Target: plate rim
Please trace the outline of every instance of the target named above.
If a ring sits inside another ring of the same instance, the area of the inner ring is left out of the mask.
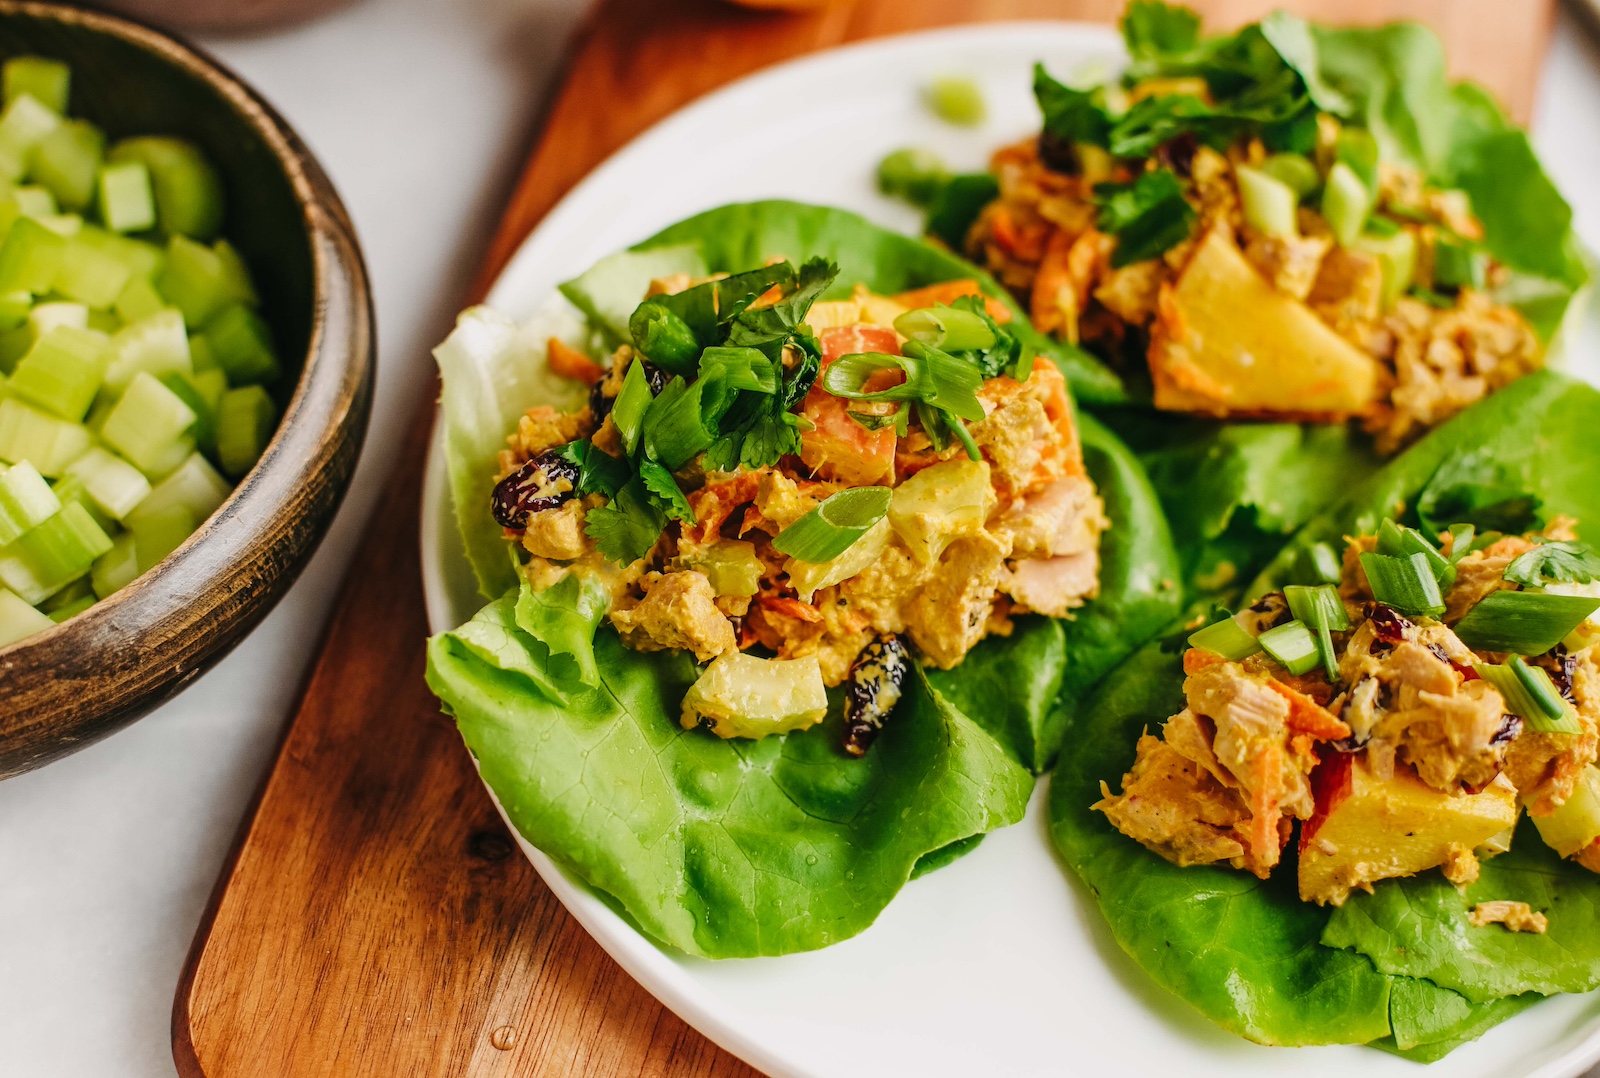
[[[623,144],[576,182],[519,243],[477,305],[504,308],[519,279],[528,275],[541,236],[559,230],[566,217],[581,209],[586,192],[625,168],[635,153],[717,111],[728,101],[801,73],[849,63],[858,55],[940,44],[952,38],[1025,36],[1038,31],[1079,33],[1091,44],[1121,50],[1120,38],[1111,26],[1077,20],[1031,19],[968,23],[869,38],[774,63],[744,76],[678,108]],[[641,932],[550,856],[529,842],[514,826],[496,793],[484,782],[493,805],[519,849],[567,910],[606,953],[665,1007],[723,1049],[774,1078],[809,1078],[813,1073],[780,1056],[721,1011],[667,949]],[[443,561],[456,533],[449,503],[448,476],[443,454],[441,413],[436,406],[430,431],[419,518],[421,571],[428,626],[435,633],[456,628]],[[1570,1050],[1527,1073],[1526,1078],[1575,1078],[1600,1060],[1600,1019]],[[553,291],[548,296],[517,296],[518,305],[566,301]]]

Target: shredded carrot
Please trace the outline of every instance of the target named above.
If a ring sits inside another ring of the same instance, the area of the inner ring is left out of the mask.
[[[814,607],[791,598],[764,596],[758,600],[763,609],[779,615],[791,617],[809,623],[814,623],[822,621],[822,614]]]
[[[987,313],[998,323],[1004,324],[1012,320],[1012,312],[1004,303],[993,297],[985,295],[975,278],[964,278],[934,284],[900,293],[889,298],[910,310],[941,304],[947,305],[959,298],[972,295],[983,296]]]
[[[1306,695],[1274,678],[1268,678],[1265,683],[1288,702],[1290,708],[1287,724],[1291,730],[1307,733],[1322,740],[1338,740],[1351,736],[1351,730],[1347,725]]]
[[[691,537],[703,542],[713,538],[736,508],[753,500],[758,491],[760,472],[745,472],[728,481],[710,483],[687,496],[697,522]]]
[[[1257,875],[1265,879],[1268,871],[1278,862],[1281,851],[1280,833],[1278,823],[1281,817],[1282,783],[1282,750],[1278,745],[1270,743],[1263,746],[1252,762],[1249,807],[1252,814],[1248,835],[1251,859],[1255,862]]]
[[[547,344],[547,361],[551,370],[562,376],[586,383],[593,384],[606,374],[605,369],[588,356],[566,344],[558,338],[550,337]]]
[[[1192,675],[1208,667],[1229,661],[1223,656],[1203,648],[1191,647],[1184,653],[1183,662],[1184,675]]]

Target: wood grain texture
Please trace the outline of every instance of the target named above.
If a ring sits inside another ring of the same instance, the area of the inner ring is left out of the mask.
[[[174,1057],[184,1078],[344,1078],[348,1076],[650,1075],[745,1076],[754,1073],[666,1012],[600,950],[515,852],[455,733],[422,683],[424,620],[415,525],[432,403],[422,403],[409,444],[358,556],[284,744],[219,880],[178,989],[173,1018]],[[528,232],[567,189],[609,153],[673,109],[724,82],[790,56],[858,38],[953,22],[1006,18],[1111,18],[1122,0],[869,0],[808,14],[756,14],[706,0],[604,0],[579,36],[569,68],[473,293],[479,296]],[[1551,23],[1550,0],[1512,5],[1496,0],[1327,0],[1290,7],[1350,21],[1398,14],[1427,19],[1442,30],[1456,60],[1525,110]],[[1208,9],[1227,20],[1249,19],[1273,5],[1249,0],[1217,0]]]

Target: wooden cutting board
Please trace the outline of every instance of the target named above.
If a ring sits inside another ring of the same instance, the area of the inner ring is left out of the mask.
[[[623,973],[560,905],[515,848],[478,781],[463,746],[423,683],[425,620],[419,572],[418,519],[423,459],[433,412],[432,400],[419,402],[411,438],[357,556],[296,714],[224,868],[177,988],[172,1027],[175,1060],[183,1078],[342,1078],[346,1076],[635,1075],[752,1075],[752,1071],[690,1029]],[[775,62],[851,40],[957,22],[1022,18],[1114,20],[1123,0],[862,0],[803,14],[746,11],[715,0],[601,0],[575,41],[564,78],[475,286],[463,300],[479,298],[530,230],[575,182],[624,142],[675,109],[725,82]],[[1484,81],[1525,120],[1553,20],[1553,0],[1291,0],[1282,6],[1331,20],[1362,23],[1407,16],[1433,24],[1445,38],[1455,71]],[[1217,0],[1200,4],[1215,25],[1238,24],[1279,5],[1267,0]]]

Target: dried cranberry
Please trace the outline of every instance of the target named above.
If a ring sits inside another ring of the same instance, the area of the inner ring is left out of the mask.
[[[589,405],[596,423],[602,421],[610,412],[615,402],[615,398],[604,391],[609,376],[604,376],[595,382],[591,389],[589,397]]]
[[[1450,664],[1455,671],[1462,676],[1464,682],[1480,680],[1480,676],[1474,667],[1450,660]]]
[[[1577,656],[1570,654],[1564,645],[1559,644],[1550,652],[1549,657],[1554,662],[1542,664],[1550,675],[1552,682],[1562,696],[1570,702],[1575,703],[1574,684],[1578,662]]]
[[[1069,175],[1076,175],[1082,172],[1081,160],[1073,142],[1045,131],[1039,135],[1037,145],[1040,161],[1050,170]]]
[[[1193,159],[1199,147],[1198,140],[1192,132],[1186,132],[1160,145],[1157,149],[1155,155],[1158,160],[1169,167],[1180,176],[1186,178],[1191,175]]]
[[[1406,631],[1414,628],[1413,623],[1391,608],[1381,603],[1374,602],[1368,606],[1367,615],[1378,638],[1392,645],[1400,643],[1407,639]]]
[[[635,359],[643,366],[647,384],[652,394],[658,397],[669,381],[669,375],[662,369],[644,359]]]
[[[1442,646],[1437,643],[1428,643],[1426,646],[1431,653],[1442,662],[1451,665],[1451,661],[1447,653]]]
[[[1521,717],[1511,714],[1504,714],[1502,720],[1502,724],[1490,741],[1491,746],[1505,744],[1515,739],[1523,730],[1524,721]]]
[[[911,662],[908,650],[898,635],[885,634],[877,637],[863,649],[852,668],[847,683],[844,711],[845,728],[842,746],[852,756],[864,756],[901,698],[903,686]]]
[[[496,522],[508,529],[519,530],[526,527],[528,515],[558,506],[573,496],[578,477],[577,466],[553,450],[530,460],[495,485],[491,500],[491,510]],[[568,488],[563,491],[553,489],[558,480],[565,480]]]

